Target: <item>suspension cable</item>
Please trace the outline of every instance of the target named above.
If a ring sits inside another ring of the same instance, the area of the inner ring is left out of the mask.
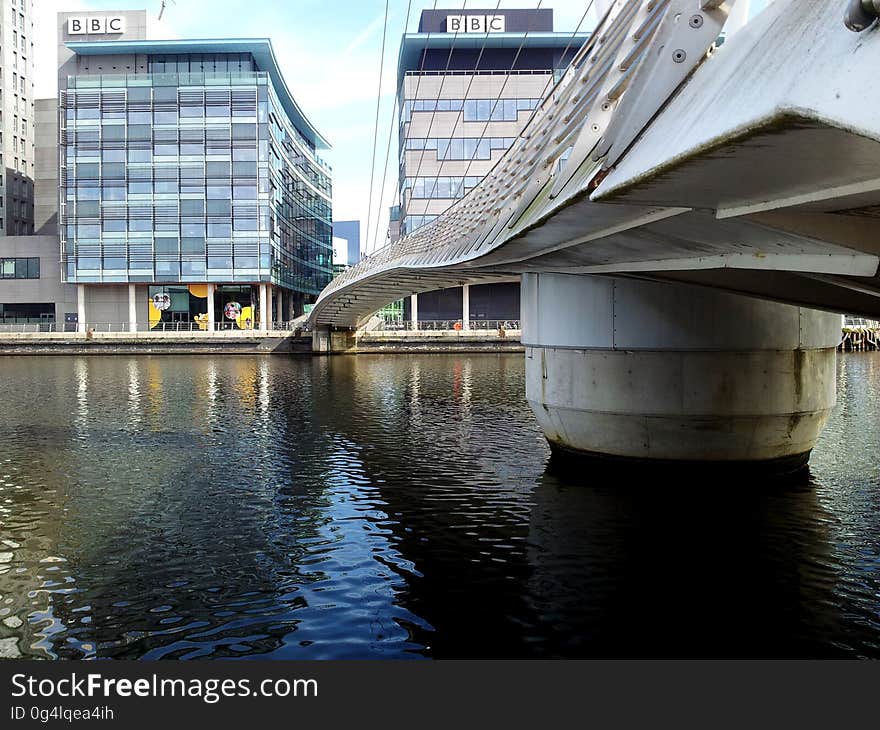
[[[377,248],[379,228],[382,218],[383,204],[390,154],[391,141],[395,126],[394,122],[396,110],[400,95],[400,84],[397,89],[395,95],[391,108],[391,117],[389,123],[385,159],[383,170],[382,184],[379,190],[378,209],[376,217],[375,230],[373,241],[373,249]],[[407,30],[411,11],[412,0],[409,0],[407,6],[406,17],[404,25],[404,36]],[[370,252],[369,241],[369,237],[370,231],[367,230],[366,250]],[[436,8],[437,0],[434,0],[434,8]],[[424,66],[424,56],[423,54],[422,69]]]
[[[368,204],[367,235],[369,234],[372,210],[373,191],[374,179],[374,170],[378,137],[378,130],[382,87],[384,68],[385,45],[387,32],[389,12],[389,0],[386,0],[385,5],[383,31],[381,44],[377,100],[376,107],[371,167],[370,183]]]
[[[589,0],[581,19],[572,33],[560,58],[564,60],[571,48],[572,44],[587,16],[594,4],[596,0]],[[490,113],[490,118],[501,98],[506,88],[507,83],[510,77],[508,76],[505,80],[500,90]],[[542,99],[545,97],[551,87],[555,85],[552,69],[550,77],[542,93]],[[538,106],[531,111],[529,118],[526,123],[522,128],[520,132],[527,127],[531,120],[537,112]],[[465,172],[465,177],[470,170],[471,165],[475,158],[476,149],[469,160]],[[514,60],[514,66],[523,47],[525,41],[524,37]],[[480,138],[481,140],[485,135],[490,120],[486,120]],[[543,0],[537,4],[539,9]],[[531,29],[531,27],[526,32],[526,37]]]

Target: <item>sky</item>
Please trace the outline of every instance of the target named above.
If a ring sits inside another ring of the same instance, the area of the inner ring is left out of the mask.
[[[408,0],[388,0],[388,23],[385,29],[385,0],[167,0],[162,19],[158,21],[162,0],[38,0],[35,4],[35,31],[38,47],[55,52],[56,12],[83,10],[147,10],[150,39],[247,37],[270,38],[287,84],[306,116],[333,146],[319,153],[333,168],[333,219],[361,221],[362,247],[372,250],[385,242],[389,206],[396,204],[397,166],[396,134],[392,138],[388,168],[383,176],[388,138],[394,113],[397,54],[403,31],[416,32],[421,9],[479,9],[536,8],[539,0],[412,0],[407,23]],[[555,31],[572,33],[583,18],[590,0],[550,0],[540,5],[554,10]],[[39,56],[35,60],[35,98],[56,97],[56,60]],[[372,207],[369,202],[374,138],[377,142]],[[590,30],[596,23],[591,9],[580,30]],[[380,91],[380,62],[384,29],[385,33],[384,65]],[[374,133],[378,97],[379,103],[379,130]],[[763,6],[770,0],[752,0],[753,5]]]

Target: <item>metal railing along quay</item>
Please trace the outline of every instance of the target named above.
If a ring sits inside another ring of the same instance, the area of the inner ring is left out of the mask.
[[[0,323],[0,334],[49,334],[60,333],[72,335],[81,334],[125,334],[186,335],[193,334],[216,335],[258,336],[266,334],[257,327],[241,328],[231,322],[216,322],[212,330],[208,330],[207,324],[201,325],[195,322],[159,322],[152,326],[148,323],[140,322],[133,327],[129,322],[88,322],[81,325],[66,322],[38,323]],[[268,333],[306,331],[311,329],[301,321],[273,321],[268,326]]]
[[[462,320],[420,320],[416,321],[406,320],[387,321],[378,329],[382,331],[460,331],[464,332],[473,331],[497,331],[520,331],[520,320],[490,320],[476,319],[469,322],[469,327],[465,328]]]

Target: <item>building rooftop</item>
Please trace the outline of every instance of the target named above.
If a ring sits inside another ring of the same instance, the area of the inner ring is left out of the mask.
[[[437,33],[410,33],[403,36],[400,47],[398,61],[398,79],[402,79],[406,71],[419,71],[422,51],[426,49],[455,49],[459,50],[500,49],[544,49],[565,49],[578,50],[590,36],[589,32],[576,33],[566,32],[519,32],[460,34],[435,32]]]
[[[271,42],[268,38],[258,39],[151,40],[87,41],[66,42],[66,47],[75,53],[83,56],[123,54],[206,53],[250,53],[260,69],[268,74],[275,88],[279,101],[291,120],[301,133],[319,149],[330,149],[330,144],[309,121],[293,97],[280,70]]]

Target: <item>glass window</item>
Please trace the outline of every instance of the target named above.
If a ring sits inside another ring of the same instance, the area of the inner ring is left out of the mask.
[[[155,263],[156,276],[166,278],[170,277],[177,278],[179,277],[179,264],[177,261],[157,260]]]
[[[85,238],[98,239],[100,235],[100,227],[96,224],[77,224],[76,231],[77,238]]]
[[[135,87],[129,87],[126,92],[127,96],[127,101],[130,103],[134,102],[139,103],[148,103],[151,99],[151,87],[143,86],[139,86]]]
[[[100,197],[100,189],[96,186],[94,187],[81,185],[76,187],[76,196],[77,200],[98,200]]]
[[[201,276],[206,273],[206,266],[204,260],[196,261],[185,261],[187,260],[181,262],[181,268],[182,276],[187,278],[192,277]]]
[[[231,166],[229,162],[223,161],[208,161],[206,165],[206,176],[209,178],[229,178],[231,174]]]
[[[125,187],[121,185],[119,186],[102,186],[102,194],[101,196],[103,200],[125,200]]]
[[[256,126],[252,124],[232,123],[232,139],[242,139],[249,140],[256,139]]]
[[[145,232],[153,230],[153,223],[151,218],[147,219],[135,219],[129,218],[128,223],[129,231],[140,232]]]
[[[126,164],[122,162],[114,162],[112,163],[104,163],[102,172],[104,179],[125,179]]]
[[[229,238],[232,234],[232,227],[230,222],[208,222],[207,227],[207,234],[209,238]]]
[[[34,279],[40,279],[40,259],[37,257],[32,257],[27,259],[28,264],[27,267],[27,278]]]
[[[120,124],[108,124],[102,126],[102,139],[106,141],[120,141],[125,139],[125,127]]]
[[[154,247],[156,254],[178,254],[178,239],[171,237],[167,238],[164,237],[160,238],[155,238]]]
[[[257,161],[257,152],[255,148],[249,147],[247,148],[233,148],[232,153],[232,157],[233,161]]]
[[[148,111],[129,111],[127,115],[127,120],[129,124],[150,124],[152,121],[151,113]]]
[[[181,240],[181,252],[185,254],[199,254],[204,255],[206,251],[206,244],[205,239],[202,235],[201,237],[183,237]]]
[[[205,147],[204,143],[198,143],[182,142],[180,145],[180,154],[188,156],[203,156],[205,153]]]
[[[256,186],[247,186],[237,185],[233,187],[233,199],[257,199],[257,190]]]
[[[170,102],[176,105],[178,101],[178,94],[176,86],[156,86],[153,90],[154,103]]]
[[[207,199],[230,199],[232,192],[230,186],[209,186],[207,188]]]
[[[94,201],[78,201],[76,205],[76,213],[77,217],[98,217],[100,203],[96,200]]]
[[[232,212],[230,200],[221,199],[213,199],[207,201],[207,215],[218,217],[223,216],[230,217]]]
[[[76,166],[76,174],[79,179],[97,179],[99,174],[99,167],[98,163],[78,163]]]
[[[205,212],[205,202],[202,200],[182,199],[180,202],[180,212],[182,216],[203,216]]]
[[[178,153],[178,145],[176,144],[154,144],[153,151],[154,156],[172,156],[176,157]]]
[[[148,182],[128,182],[128,190],[129,194],[152,194],[152,183]]]
[[[234,161],[232,167],[233,176],[238,177],[249,177],[253,178],[257,177],[258,167],[255,161],[251,162],[247,161],[243,162],[239,161]]]
[[[188,105],[186,106],[181,106],[179,111],[181,118],[202,118],[205,116],[204,105]]]
[[[157,124],[176,124],[178,120],[177,110],[169,111],[157,111],[154,112],[154,122]]]
[[[124,232],[127,227],[127,223],[125,219],[105,219],[102,223],[102,230],[105,232]]]
[[[128,158],[128,162],[150,162],[152,157],[150,149],[129,149],[127,154]]]
[[[152,126],[148,124],[139,125],[128,125],[128,139],[131,140],[148,141],[152,139]]]
[[[181,233],[184,238],[189,237],[195,237],[204,238],[206,230],[204,222],[197,223],[193,222],[185,222],[181,224]]]
[[[236,216],[233,222],[234,230],[241,231],[254,231],[258,230],[258,221],[256,216]]]

